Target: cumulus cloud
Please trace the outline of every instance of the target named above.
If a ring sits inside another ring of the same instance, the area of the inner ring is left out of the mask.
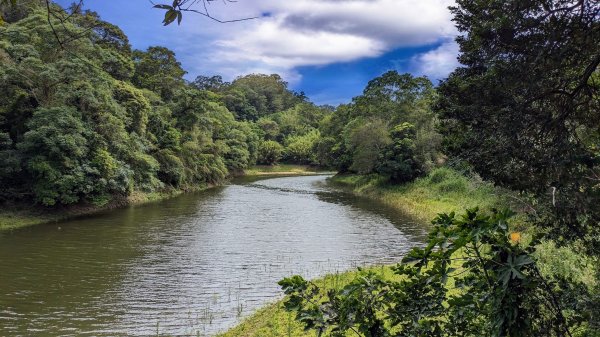
[[[241,0],[231,5],[211,8],[214,15],[223,18],[232,18],[232,12],[237,16],[247,16],[264,15],[260,19],[225,25],[200,23],[197,18],[193,24],[184,20],[186,34],[182,41],[189,48],[195,40],[211,40],[209,49],[204,42],[190,57],[199,59],[198,67],[228,76],[246,73],[251,69],[258,69],[268,72],[278,72],[289,76],[291,81],[300,78],[295,68],[303,66],[315,66],[379,56],[388,51],[399,48],[430,45],[446,41],[456,34],[447,6],[452,5],[452,0],[296,0],[292,1],[272,0]],[[436,76],[444,72],[445,57],[454,50],[451,44],[444,43],[440,48],[420,56],[413,62],[424,62],[418,71]],[[193,64],[192,60],[187,60],[186,64]],[[191,19],[192,15],[188,15],[187,20]]]
[[[294,29],[284,26],[280,20],[260,23],[251,34],[217,42],[222,49],[218,56],[223,57],[228,61],[233,61],[240,58],[255,61],[259,61],[277,67],[286,67],[290,68],[307,65],[321,65],[336,62],[350,61],[362,57],[370,57],[379,55],[385,50],[386,45],[380,41],[353,34],[328,32],[323,30],[308,32]]]
[[[425,75],[434,80],[441,80],[447,77],[459,64],[457,57],[459,53],[459,47],[453,39],[450,39],[441,44],[438,48],[415,56],[410,60],[412,73],[413,72],[418,75]]]

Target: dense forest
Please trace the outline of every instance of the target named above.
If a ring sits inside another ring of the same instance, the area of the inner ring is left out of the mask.
[[[441,83],[391,70],[370,81],[361,95],[337,107],[315,105],[301,92],[294,92],[278,74],[251,74],[226,82],[219,76],[199,76],[190,81],[173,51],[161,46],[134,51],[122,30],[92,12],[75,7],[65,10],[53,4],[51,18],[44,2],[31,0],[20,6],[2,5],[0,33],[0,200],[47,207],[83,204],[103,205],[137,191],[189,190],[219,184],[257,164],[272,165],[282,162],[325,167],[339,172],[378,177],[387,185],[401,185],[427,175],[441,165],[467,176],[506,189],[521,205],[519,220],[527,229],[528,240],[518,243],[511,239],[514,214],[508,210],[467,210],[464,215],[440,214],[435,220],[426,246],[411,251],[389,280],[370,273],[340,290],[325,291],[296,275],[280,282],[287,296],[285,305],[309,329],[339,337],[353,331],[362,336],[598,336],[600,297],[598,260],[600,249],[600,5],[593,1],[499,1],[459,0],[451,9],[459,32],[460,66]],[[593,285],[574,281],[572,275],[541,273],[537,263],[539,244],[551,242],[596,265]]]
[[[171,50],[156,45],[144,51],[132,50],[126,35],[116,26],[101,20],[95,12],[77,10],[71,13],[56,7],[52,9],[56,16],[70,17],[65,23],[53,18],[60,37],[53,38],[53,27],[48,24],[46,8],[33,0],[28,5],[15,8],[6,5],[3,16],[6,22],[0,29],[2,66],[0,70],[1,84],[0,132],[2,156],[0,182],[2,200],[15,199],[50,206],[83,203],[103,204],[118,196],[124,196],[134,191],[148,192],[172,188],[185,190],[209,184],[218,184],[228,177],[256,164],[270,165],[280,162],[316,165],[364,174],[375,172],[388,176],[395,181],[407,181],[425,172],[437,159],[437,139],[430,105],[435,95],[432,84],[426,79],[390,72],[370,82],[362,95],[349,104],[337,108],[312,104],[303,94],[291,91],[279,75],[249,74],[227,83],[219,76],[198,76],[192,83],[183,79],[186,73]]]

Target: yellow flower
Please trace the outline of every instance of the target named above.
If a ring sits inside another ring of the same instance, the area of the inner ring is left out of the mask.
[[[519,232],[513,232],[511,233],[510,234],[510,240],[514,243],[516,243],[520,241],[521,237],[521,233]]]

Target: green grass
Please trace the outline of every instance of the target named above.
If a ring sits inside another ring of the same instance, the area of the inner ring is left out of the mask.
[[[0,212],[0,231],[7,231],[16,229],[50,222],[58,221],[61,219],[53,215],[41,213],[35,213],[28,211],[17,209],[2,209]]]
[[[315,337],[315,331],[304,331],[302,324],[295,320],[295,314],[286,311],[283,307],[283,301],[277,301],[266,306],[260,309],[237,326],[222,334],[217,335],[217,337],[303,337]],[[364,268],[362,272],[356,271],[351,271],[326,275],[326,276],[313,281],[316,284],[323,290],[332,289],[341,289],[360,275],[369,271],[378,273],[388,280],[395,276],[389,266],[372,266],[374,267]]]
[[[59,209],[51,209],[33,205],[2,205],[0,212],[0,231],[8,231],[26,227],[48,223],[57,222],[81,216],[90,215],[105,210],[123,207],[127,205],[134,205],[155,202],[163,200],[179,195],[185,192],[174,189],[167,191],[147,193],[136,191],[126,198],[118,199],[104,205],[96,205],[92,204],[82,205],[76,205]],[[207,188],[205,187],[196,189],[199,190]]]
[[[478,207],[485,210],[508,206],[519,212],[512,226],[524,231],[522,240],[527,240],[531,235],[523,213],[514,202],[514,196],[511,192],[497,188],[477,178],[468,178],[451,169],[445,168],[436,168],[426,176],[404,185],[389,185],[380,176],[339,175],[331,178],[331,182],[349,189],[353,193],[359,196],[375,199],[425,222],[431,221],[437,214],[453,212],[461,213],[467,208]],[[304,331],[301,324],[294,320],[294,315],[285,311],[280,300],[261,309],[246,319],[242,323],[218,337],[274,337],[284,336],[303,337],[316,336],[314,331]],[[538,246],[537,256],[542,274],[549,275],[557,274],[571,276],[574,280],[584,282],[589,288],[596,286],[594,269],[598,262],[583,258],[568,247],[558,248],[551,242],[545,242]],[[331,275],[313,281],[324,287],[325,291],[332,288],[338,289],[347,284],[359,274],[356,270],[343,273]],[[389,277],[393,275],[389,266],[378,268]]]
[[[271,166],[267,165],[257,165],[244,171],[244,176],[278,175],[311,175],[328,172],[328,171],[317,167],[306,165],[282,164],[281,164]]]
[[[497,188],[490,184],[476,178],[468,178],[449,168],[436,168],[428,175],[417,179],[413,182],[402,185],[390,185],[380,176],[339,175],[330,179],[333,183],[350,188],[354,194],[378,200],[411,216],[426,222],[430,221],[439,213],[460,212],[467,208],[479,207],[483,209],[489,209],[506,204],[507,192]]]

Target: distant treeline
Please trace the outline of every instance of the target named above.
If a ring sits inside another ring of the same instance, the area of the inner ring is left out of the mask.
[[[45,1],[21,1],[18,5],[1,7],[3,22],[0,29],[0,200],[13,200],[50,206],[84,203],[104,204],[134,191],[152,192],[167,189],[191,189],[201,186],[220,183],[230,175],[256,164],[274,164],[280,161],[323,166],[362,174],[376,172],[398,182],[410,180],[428,170],[438,158],[438,139],[430,107],[435,91],[428,79],[390,72],[370,82],[363,95],[338,108],[314,105],[303,93],[292,92],[279,75],[250,74],[226,83],[218,76],[200,76],[193,82],[184,81],[185,72],[171,50],[156,46],[143,51],[132,49],[127,37],[119,27],[101,20],[97,13],[74,7],[68,10],[53,6],[49,24]]]

